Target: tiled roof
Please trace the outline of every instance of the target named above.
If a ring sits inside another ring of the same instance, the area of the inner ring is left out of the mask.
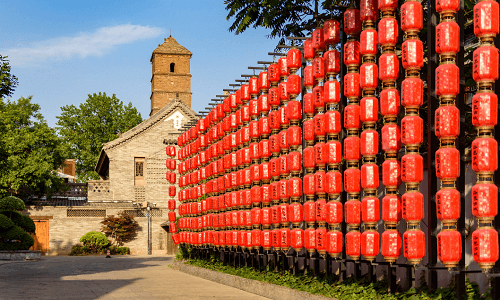
[[[174,38],[170,37],[165,39],[164,43],[158,46],[153,52],[154,55],[154,53],[167,54],[179,54],[192,55],[192,53],[187,49],[179,44]]]

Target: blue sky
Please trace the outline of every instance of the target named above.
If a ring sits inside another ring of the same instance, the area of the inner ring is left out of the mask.
[[[103,92],[109,95],[114,94],[125,103],[131,102],[139,111],[144,119],[149,116],[150,106],[151,53],[171,32],[174,38],[193,53],[191,61],[192,87],[192,108],[196,111],[204,110],[210,99],[214,98],[243,74],[249,74],[248,65],[256,66],[258,60],[273,60],[267,53],[273,51],[278,40],[265,37],[271,31],[264,29],[250,29],[238,36],[228,30],[231,23],[226,18],[227,12],[222,1],[134,1],[130,0],[110,1],[29,1],[17,0],[2,2],[0,54],[9,56],[13,72],[20,80],[12,99],[33,95],[33,102],[40,104],[42,113],[50,126],[55,126],[61,106],[72,104],[77,105],[85,101],[88,94]]]

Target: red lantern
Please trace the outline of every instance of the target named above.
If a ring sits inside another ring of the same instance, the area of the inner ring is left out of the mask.
[[[401,198],[397,195],[392,195],[390,194],[385,196],[382,200],[382,220],[387,224],[391,224],[396,225],[401,219]]]
[[[492,220],[498,213],[498,188],[496,185],[487,183],[478,183],[472,187],[472,212],[474,216],[480,220]]]
[[[363,255],[367,260],[371,261],[375,259],[379,252],[379,234],[377,231],[373,230],[365,230],[361,235],[361,255]]]
[[[305,239],[305,248],[306,248],[308,252],[312,253],[315,252],[316,246],[316,233],[315,229],[311,228],[307,228],[304,233]]]
[[[489,0],[478,2],[474,7],[474,34],[478,37],[494,37],[499,34],[499,5],[496,1]]]
[[[356,35],[360,33],[361,31],[360,11],[357,9],[350,8],[345,11],[344,16],[344,32],[349,35]]]
[[[378,42],[380,45],[387,46],[395,46],[398,40],[398,23],[396,19],[392,18],[381,18],[378,24]]]
[[[472,143],[472,167],[475,172],[495,172],[498,168],[498,146],[497,141],[493,138],[476,138]]]
[[[402,216],[407,222],[411,221],[412,222],[420,222],[424,217],[424,198],[422,193],[418,192],[408,192],[402,195]]]
[[[380,56],[379,61],[380,68],[379,69],[379,79],[384,82],[387,81],[396,81],[399,76],[399,61],[395,53],[385,53]],[[392,18],[384,18],[380,20],[386,20]]]
[[[322,57],[315,57],[313,60],[313,66],[312,64],[313,70],[313,76],[315,80],[319,80],[321,81],[324,79],[325,75],[325,59]]]
[[[308,61],[309,61],[313,59],[315,54],[313,46],[313,40],[311,39],[306,39],[304,42],[303,46],[304,48],[304,59]]]
[[[378,7],[377,0],[364,0],[360,1],[360,19],[362,22],[371,21],[375,22],[377,20],[378,16]]]
[[[287,81],[287,91],[289,95],[293,95],[295,96],[300,94],[301,84],[301,77],[298,75],[293,74],[293,75],[288,76]]]
[[[326,20],[324,24],[323,33],[324,31],[324,41],[326,45],[328,45],[335,44],[340,42],[340,23],[336,20]]]
[[[476,93],[473,98],[472,103],[472,123],[474,127],[478,127],[483,126],[491,127],[497,125],[498,98],[496,94],[492,93]]]
[[[402,181],[406,183],[411,182],[419,182],[423,180],[423,159],[421,155],[417,154],[407,154],[402,157],[401,162],[401,170],[402,174],[401,177]]]
[[[326,228],[319,228],[317,229],[316,230],[316,249],[320,255],[322,255],[326,254],[327,246],[327,232]]]
[[[347,161],[356,161],[360,160],[361,156],[360,155],[360,138],[356,136],[352,136],[344,139],[344,159]],[[346,108],[349,107],[348,105]]]
[[[373,90],[377,88],[378,84],[378,68],[377,64],[373,63],[364,63],[361,65],[360,72],[360,88],[364,90],[369,89],[369,90]]]
[[[303,221],[304,217],[303,208],[301,204],[299,203],[291,203],[289,207],[290,218],[290,222],[295,223],[299,223]]]
[[[369,155],[374,156],[378,154],[378,132],[374,130],[365,130],[361,133],[360,144],[360,151],[361,155],[365,156]]]
[[[381,113],[383,116],[390,115],[398,115],[400,110],[400,100],[399,93],[397,89],[383,89],[380,94],[380,109]]]
[[[406,145],[410,145],[421,144],[423,141],[423,119],[418,116],[409,115],[411,116],[406,116],[402,119],[401,124],[401,142]]]
[[[462,257],[462,241],[460,232],[453,230],[443,230],[437,235],[438,253],[438,257],[445,267],[455,267],[458,263]]]
[[[293,48],[289,50],[287,54],[287,66],[289,70],[296,70],[301,67],[302,61],[302,55],[299,49]]]
[[[435,115],[435,131],[436,137],[440,138],[445,137],[457,137],[460,133],[460,112],[456,106],[441,106],[436,110]]]
[[[378,3],[378,9],[383,12],[386,11],[392,11],[396,10],[398,6],[398,2],[395,0],[379,0]]]
[[[395,160],[385,160],[383,164],[382,163],[383,179],[383,185],[387,187],[389,186],[396,187],[400,185],[402,181],[401,180],[401,169],[399,161]]]
[[[410,263],[415,265],[419,263],[421,259],[425,256],[425,234],[420,230],[409,230],[404,233],[403,238],[404,251],[404,255]]]
[[[363,198],[361,204],[361,210],[362,222],[367,223],[376,223],[378,222],[380,218],[379,205],[379,201],[377,197],[368,196]]]
[[[460,155],[459,151],[455,148],[442,148],[437,150],[435,154],[436,168],[436,177],[443,181],[447,179],[450,180],[454,180],[460,176]]]
[[[499,250],[498,233],[495,229],[491,228],[480,228],[473,232],[472,237],[473,258],[478,264],[481,268],[488,269],[492,268],[495,263],[499,258]]]
[[[331,51],[327,51],[324,55],[324,70],[327,75],[331,74],[334,75],[340,73],[340,55],[338,51],[336,50],[329,50]]]
[[[378,34],[376,30],[370,29],[366,29],[361,32],[360,39],[360,53],[362,56],[365,55],[375,55],[377,54]]]
[[[360,224],[361,222],[361,202],[356,200],[350,200],[346,202],[345,203],[344,212],[345,218],[345,222],[348,224]]]
[[[353,168],[351,168],[344,171],[344,188],[347,193],[359,193],[361,189],[360,182],[361,173],[359,169]]]
[[[358,260],[361,254],[361,233],[358,231],[351,231],[346,234],[345,240],[346,238],[346,251],[347,255],[349,255],[351,259],[356,260]]]
[[[329,225],[342,223],[343,219],[343,212],[342,203],[337,201],[331,201],[326,204],[326,221]]]
[[[378,166],[375,164],[363,164],[361,167],[361,187],[364,189],[377,189],[379,185],[379,173]]]
[[[441,55],[444,54],[454,54],[458,53],[460,46],[460,28],[457,22],[440,22],[436,27],[436,36],[435,34],[436,42],[436,52]]]
[[[499,77],[499,52],[497,48],[493,46],[486,46],[479,47],[474,51],[473,56],[473,78],[475,82],[484,81],[496,81]]]
[[[357,41],[349,41],[344,44],[344,64],[347,66],[351,66],[353,65],[358,66],[360,63],[360,52],[359,54],[360,47],[360,43]],[[345,28],[344,31],[345,33]]]
[[[440,64],[436,69],[436,77],[435,75],[436,83],[436,96],[447,95],[458,95],[459,91],[459,68],[454,64]],[[452,23],[457,24],[452,22],[444,22],[447,23]]]
[[[420,70],[423,66],[423,44],[421,40],[415,39],[409,39],[402,43],[402,64],[404,69],[407,70],[415,69]]]
[[[335,103],[339,103],[340,101],[340,83],[337,81],[327,81],[324,85],[323,89],[323,93],[324,101],[326,104]]]
[[[436,11],[440,14],[446,13],[450,14],[455,14],[460,8],[460,1],[458,0],[442,0],[436,2]]]
[[[344,75],[344,85],[345,83],[344,90],[344,95],[349,98],[350,97],[359,97],[361,93],[360,90],[360,77],[359,73],[349,73]],[[352,105],[348,105],[346,108],[348,107]]]
[[[460,212],[461,204],[460,193],[455,189],[442,189],[437,192],[436,197],[436,210],[437,218],[442,221],[447,221],[447,223],[451,220],[454,224],[460,217]]]
[[[304,208],[304,221],[307,222],[314,222],[316,221],[315,216],[316,218],[316,206],[315,202],[313,202],[307,201],[309,202],[305,202],[303,206]]]
[[[343,246],[343,236],[342,232],[338,231],[331,231],[327,232],[327,247],[326,251],[328,252],[331,257],[337,257],[341,254]]]
[[[386,261],[391,262],[395,262],[399,256],[401,251],[401,237],[400,233],[396,230],[387,230],[382,233],[381,253]]]
[[[297,252],[300,252],[302,249],[304,245],[304,231],[301,229],[293,229],[291,232],[291,238],[290,236],[291,241],[291,245],[293,249]]]
[[[365,97],[361,99],[360,104],[360,121],[363,122],[376,122],[378,119],[378,99],[374,97]]]
[[[423,81],[419,78],[414,78],[410,77],[403,80],[402,84],[401,101],[401,105],[408,107],[420,107],[423,103]]]
[[[330,195],[340,194],[342,190],[342,174],[339,172],[327,172],[325,178],[325,183],[326,187],[325,191]]]

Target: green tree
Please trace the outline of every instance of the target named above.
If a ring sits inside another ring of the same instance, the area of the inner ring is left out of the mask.
[[[7,60],[7,56],[4,56],[0,55],[0,80],[1,84],[0,89],[0,98],[2,98],[11,96],[14,91],[15,88],[18,84],[18,79],[15,75],[11,74],[11,67],[9,63],[9,60]]]
[[[48,126],[40,111],[40,105],[31,102],[32,97],[18,99],[18,101],[0,100],[0,123],[3,128],[0,132],[1,155],[0,164],[0,196],[4,196],[9,194],[42,196],[47,195],[48,197],[62,188],[64,182],[55,172],[63,163],[65,159],[63,140],[56,135],[56,131]]]
[[[139,225],[134,219],[134,217],[121,211],[117,217],[110,215],[105,218],[101,223],[102,225],[101,230],[107,237],[111,237],[114,243],[115,243],[119,246],[122,246],[124,242],[128,242],[134,238],[138,229]]]
[[[125,132],[142,122],[142,117],[135,107],[130,103],[126,106],[114,95],[110,97],[103,93],[88,95],[88,99],[77,107],[73,105],[70,105],[61,107],[62,113],[58,118],[57,127],[59,133],[69,144],[69,152],[76,160],[76,172],[78,181],[83,182],[94,179],[99,179],[98,174],[94,170],[103,144],[116,139],[121,132]]]
[[[339,18],[342,12],[348,5],[350,1],[332,0],[232,0],[224,0],[228,14],[226,20],[234,19],[228,30],[238,35],[251,27],[255,28],[262,27],[272,30],[268,38],[280,38],[279,44],[285,44],[286,36],[303,37],[315,28],[316,26],[321,24],[320,20],[334,17]]]

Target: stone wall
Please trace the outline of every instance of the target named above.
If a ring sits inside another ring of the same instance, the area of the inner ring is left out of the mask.
[[[90,231],[100,231],[101,225],[100,223],[105,217],[68,217],[68,210],[106,210],[105,215],[116,215],[121,211],[134,209],[130,207],[94,207],[90,206],[80,207],[72,207],[28,206],[24,214],[28,215],[33,219],[41,218],[45,219],[49,216],[49,244],[48,255],[65,255],[69,254],[72,246],[78,244],[81,236]],[[167,220],[168,211],[164,210],[161,217],[151,217],[152,241],[152,254],[157,254],[173,255],[177,253],[177,246],[172,242],[171,234],[166,232],[160,225]],[[147,255],[148,251],[147,238],[147,231],[148,229],[146,217],[134,217],[140,226],[137,236],[134,240],[124,245],[130,248],[131,254],[138,255]]]

